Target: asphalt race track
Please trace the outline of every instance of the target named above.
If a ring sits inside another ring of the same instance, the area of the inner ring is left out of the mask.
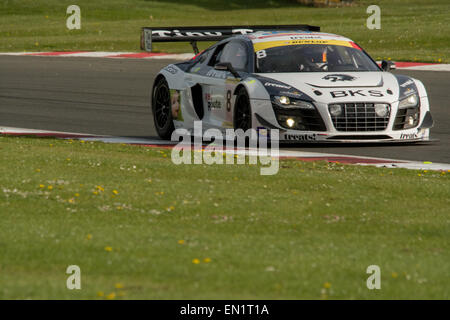
[[[155,74],[164,66],[170,63],[170,60],[117,59],[93,58],[68,58],[17,56],[0,56],[0,126],[120,136],[143,137],[156,137],[150,107],[150,90]],[[432,130],[432,138],[441,141],[428,144],[414,145],[323,145],[296,145],[285,148],[297,150],[412,160],[450,163],[450,72],[438,71],[423,71],[399,70],[395,73],[410,75],[423,81],[428,91],[435,126]]]

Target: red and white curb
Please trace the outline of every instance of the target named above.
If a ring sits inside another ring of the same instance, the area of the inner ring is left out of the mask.
[[[77,57],[100,58],[123,58],[146,59],[161,59],[184,60],[188,60],[194,57],[194,53],[171,54],[167,53],[131,52],[99,52],[77,51],[72,52],[22,52],[4,53],[0,53],[0,55],[19,56],[36,56],[59,57]]]
[[[184,53],[178,54],[160,53],[138,52],[101,52],[79,51],[74,51],[70,52],[22,52],[0,53],[0,55],[19,56],[30,56],[65,57],[80,57],[103,58],[119,58],[126,59],[124,58],[143,59],[160,59],[183,60],[188,60],[194,57],[194,53]],[[439,71],[450,71],[450,64],[423,63],[421,62],[395,62],[397,69],[422,70]],[[378,60],[377,63],[382,64]]]
[[[281,149],[279,152],[279,158],[292,158],[304,161],[325,161],[346,164],[369,165],[380,167],[413,169],[418,170],[450,171],[450,164],[414,161],[390,159],[360,156],[309,152]],[[155,139],[142,138],[124,137],[106,136],[78,133],[29,129],[10,127],[0,127],[0,135],[21,136],[50,137],[65,139],[73,139],[87,141],[99,141],[107,143],[114,143],[136,145],[148,147],[157,147],[172,148],[178,143],[174,142]],[[256,154],[257,150],[224,150],[224,152],[230,153],[245,154],[247,151],[249,155]]]

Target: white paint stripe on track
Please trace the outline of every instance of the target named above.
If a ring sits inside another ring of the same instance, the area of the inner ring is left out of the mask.
[[[414,70],[421,71],[419,70],[426,71],[450,71],[450,64],[438,64],[434,65],[429,65],[417,66],[398,68],[399,69],[410,70]]]
[[[345,161],[351,160],[351,163],[362,165],[374,165],[378,167],[398,168],[402,168],[418,170],[427,170],[450,171],[450,164],[437,163],[414,161],[389,159],[349,155],[333,154],[288,150],[279,150],[279,157],[293,158],[297,158],[305,160],[312,159],[334,161],[344,162]],[[141,145],[159,145],[164,146],[178,144],[175,142],[144,138],[103,136],[98,136],[90,134],[54,131],[8,127],[0,127],[0,134],[23,135],[50,136],[58,137],[68,139],[81,139],[87,141],[99,141],[107,143],[115,143]],[[224,150],[224,152],[236,152],[233,150]],[[245,150],[237,150],[237,153],[245,152]],[[248,150],[249,153],[256,152],[255,150]]]

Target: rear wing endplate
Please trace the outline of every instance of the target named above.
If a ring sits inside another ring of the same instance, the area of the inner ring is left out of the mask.
[[[276,32],[281,31],[295,31],[299,30],[306,31],[320,31],[320,27],[307,25],[261,25],[257,26],[202,26],[180,27],[143,27],[141,33],[141,49],[151,53],[152,49],[152,44],[155,42],[190,42],[197,54],[198,52],[196,41],[218,41],[237,35],[242,35],[259,31],[272,31]]]

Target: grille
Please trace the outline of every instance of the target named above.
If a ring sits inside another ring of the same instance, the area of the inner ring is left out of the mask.
[[[419,115],[420,109],[416,107],[412,107],[410,108],[398,109],[395,119],[393,129],[396,130],[401,130],[409,127],[405,127],[405,124],[407,124],[407,116],[413,116],[415,119],[414,123],[411,127],[410,125],[409,128],[415,127],[418,125],[419,119]]]
[[[278,121],[281,126],[288,129],[293,129],[309,131],[326,131],[326,127],[320,115],[316,109],[295,109],[289,110],[283,109],[279,107],[275,104],[273,104],[273,108],[275,112]],[[283,120],[285,117],[294,118],[298,123],[298,128],[291,128],[287,126]]]
[[[334,127],[338,131],[350,132],[363,131],[361,132],[370,131],[381,131],[386,129],[390,118],[390,105],[387,115],[384,117],[380,117],[375,114],[374,103],[347,103],[341,104],[343,107],[343,113],[339,116],[331,116]]]

